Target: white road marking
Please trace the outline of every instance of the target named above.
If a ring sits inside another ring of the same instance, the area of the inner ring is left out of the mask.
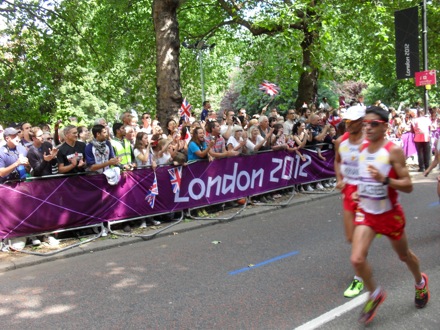
[[[344,314],[349,311],[365,303],[367,300],[369,293],[365,293],[361,295],[338,307],[310,321],[294,329],[297,330],[312,330],[317,328]]]

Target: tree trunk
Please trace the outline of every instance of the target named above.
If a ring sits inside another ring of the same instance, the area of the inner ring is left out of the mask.
[[[154,24],[156,40],[156,85],[157,91],[156,104],[157,102],[156,111],[160,123],[164,125],[167,119],[177,114],[182,102],[179,62],[180,46],[179,31],[177,17],[177,10],[182,1],[180,0],[154,0],[152,6]]]
[[[318,85],[318,79],[319,73],[318,69],[314,65],[312,59],[312,47],[316,38],[318,38],[316,31],[309,32],[306,27],[304,30],[304,38],[301,44],[303,56],[303,68],[305,68],[300,77],[298,88],[298,95],[297,99],[295,103],[296,109],[300,109],[304,103],[304,101],[308,105],[312,103],[317,103]]]

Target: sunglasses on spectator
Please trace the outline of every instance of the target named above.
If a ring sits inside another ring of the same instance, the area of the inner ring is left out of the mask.
[[[379,126],[381,124],[386,122],[383,120],[363,120],[363,125],[365,126],[370,125],[370,127],[375,128]]]

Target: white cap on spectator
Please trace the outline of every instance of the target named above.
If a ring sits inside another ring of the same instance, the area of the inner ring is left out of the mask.
[[[358,119],[364,117],[366,113],[364,108],[358,105],[350,107],[346,110],[346,111],[343,116],[343,119],[347,120],[351,120],[353,121]]]
[[[114,167],[106,170],[103,173],[106,177],[109,184],[112,185],[116,185],[119,181],[121,176],[120,173],[120,168],[118,167]]]

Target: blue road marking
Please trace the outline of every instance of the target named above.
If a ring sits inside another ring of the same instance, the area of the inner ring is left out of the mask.
[[[433,202],[428,205],[430,207],[438,206],[440,203],[440,202],[436,201],[437,202]]]
[[[299,253],[299,251],[293,251],[286,254],[281,255],[254,265],[250,266],[244,268],[229,272],[229,275],[234,275],[251,270],[268,264],[285,258],[293,256]]]

